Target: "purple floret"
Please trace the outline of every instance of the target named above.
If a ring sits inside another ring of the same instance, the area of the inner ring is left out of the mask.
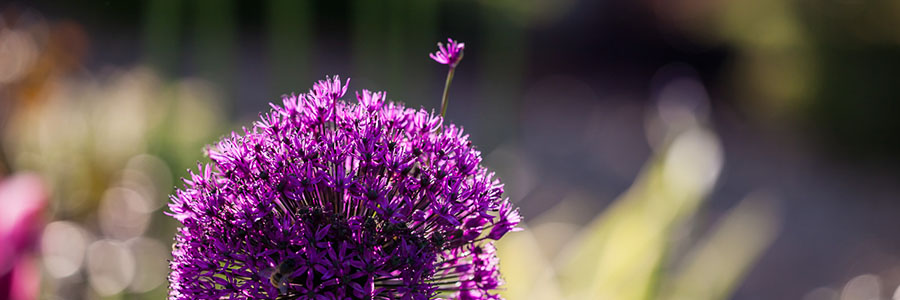
[[[283,106],[276,105],[242,134],[231,133],[206,151],[213,164],[200,165],[171,198],[169,214],[182,224],[176,234],[170,276],[170,299],[500,299],[495,290],[502,284],[492,241],[515,229],[520,218],[503,194],[502,184],[481,163],[481,156],[458,126],[444,124],[440,116],[387,101],[385,94],[365,91],[356,94],[357,104],[342,101],[348,85],[337,77],[317,82],[308,93],[283,97]]]
[[[451,68],[456,66],[463,56],[463,51],[465,47],[465,43],[460,43],[448,38],[448,43],[446,44],[436,43],[439,48],[437,52],[429,54],[430,58],[441,64],[449,65]]]

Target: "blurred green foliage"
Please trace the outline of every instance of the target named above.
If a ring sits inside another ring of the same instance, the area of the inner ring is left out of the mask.
[[[714,185],[722,163],[722,155],[715,135],[702,127],[692,127],[670,132],[667,146],[650,161],[633,186],[607,209],[565,243],[561,252],[548,258],[540,245],[558,240],[544,240],[530,230],[514,234],[498,243],[502,270],[507,279],[507,289],[503,294],[510,299],[728,299],[748,269],[773,240],[777,232],[779,219],[776,208],[766,196],[748,197],[729,212],[699,240],[682,237],[685,231],[690,231],[700,205]]]

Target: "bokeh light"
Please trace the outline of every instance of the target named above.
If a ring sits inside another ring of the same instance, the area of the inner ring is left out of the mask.
[[[65,221],[56,221],[46,225],[42,237],[41,247],[44,264],[44,268],[47,270],[48,274],[56,278],[64,278],[73,275],[82,268],[87,246],[92,243],[88,233],[76,223]]]

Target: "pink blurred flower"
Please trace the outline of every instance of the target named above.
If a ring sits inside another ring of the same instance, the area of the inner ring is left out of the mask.
[[[40,278],[33,254],[36,242],[42,226],[41,213],[47,203],[48,195],[41,178],[34,174],[22,174],[4,178],[0,183],[0,228],[0,299],[21,300],[37,299],[39,282]]]

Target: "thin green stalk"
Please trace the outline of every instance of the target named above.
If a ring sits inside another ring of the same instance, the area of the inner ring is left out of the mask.
[[[455,69],[455,65],[454,67],[450,67],[447,76],[444,89],[443,92],[441,108],[441,114],[442,120],[445,116],[446,110],[447,110],[448,100],[448,96],[449,88],[451,84],[454,75]]]

